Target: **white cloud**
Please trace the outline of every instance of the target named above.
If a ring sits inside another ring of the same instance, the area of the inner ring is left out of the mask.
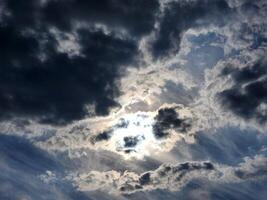
[[[139,191],[151,190],[160,189],[166,189],[174,191],[180,190],[186,184],[191,180],[195,178],[203,178],[205,177],[210,178],[218,176],[217,172],[213,169],[213,165],[208,162],[189,162],[175,165],[165,164],[161,165],[160,167],[153,171],[148,171],[140,175],[133,172],[126,171],[122,173],[115,171],[111,171],[103,172],[93,171],[86,174],[70,175],[66,178],[74,182],[74,184],[78,189],[82,191],[101,190],[108,191],[112,193],[133,193]]]
[[[98,190],[107,191],[111,193],[132,193],[140,191],[147,191],[159,189],[166,189],[172,191],[180,191],[186,184],[195,179],[209,180],[209,181],[217,183],[235,183],[249,180],[251,181],[261,179],[267,177],[267,158],[263,156],[256,156],[253,158],[246,158],[245,161],[236,167],[215,164],[208,162],[189,162],[174,164],[164,164],[158,167],[157,169],[140,174],[127,171],[124,172],[112,171],[101,172],[97,171],[92,171],[88,173],[80,174],[72,174],[66,177],[66,179],[71,180],[78,189],[82,191],[91,191]]]

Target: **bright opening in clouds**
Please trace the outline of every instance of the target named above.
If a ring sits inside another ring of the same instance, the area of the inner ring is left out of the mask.
[[[157,142],[153,133],[153,128],[154,118],[142,112],[132,114],[128,114],[119,119],[119,122],[115,126],[113,131],[113,135],[111,139],[113,141],[117,151],[122,152],[129,155],[134,157],[141,158],[149,154],[150,149],[154,149]]]

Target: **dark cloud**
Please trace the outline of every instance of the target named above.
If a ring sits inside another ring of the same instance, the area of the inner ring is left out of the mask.
[[[168,136],[169,134],[170,129],[172,129],[183,132],[187,131],[191,126],[187,119],[180,119],[178,114],[175,110],[174,108],[163,108],[158,111],[158,113],[155,118],[155,123],[153,126],[153,132],[156,138],[163,138]]]
[[[0,56],[0,117],[4,119],[16,116],[32,117],[43,123],[61,124],[82,118],[87,115],[86,105],[93,105],[97,115],[106,115],[112,107],[119,106],[114,99],[120,93],[115,82],[123,74],[124,68],[120,67],[130,64],[134,65],[135,59],[138,55],[137,41],[134,39],[149,32],[153,27],[155,14],[158,7],[158,1],[122,1],[118,0],[101,2],[97,1],[70,0],[64,1],[48,1],[42,5],[41,1],[11,1],[3,1],[7,12],[0,25],[0,41],[1,45]],[[64,39],[64,33],[73,33],[73,24],[81,22],[92,24],[101,23],[111,28],[121,28],[128,32],[128,39],[115,37],[114,34],[107,35],[102,30],[80,29],[76,30],[75,38],[80,50],[79,54],[72,58],[66,53],[57,50],[60,41],[49,30],[55,26]],[[41,54],[45,57],[40,58]]]
[[[60,1],[49,0],[44,3],[40,0],[30,0],[26,2],[22,0],[9,0],[4,2],[7,11],[11,13],[10,17],[17,26],[26,25],[30,27],[36,26],[40,27],[47,26],[54,26],[62,30],[70,30],[73,24],[84,22],[90,24],[98,23],[99,24],[103,24],[114,28],[123,29],[135,37],[137,37],[150,32],[153,28],[155,20],[155,15],[159,7],[159,4],[157,0],[139,0],[135,1],[127,0],[104,0],[100,2],[96,0],[89,1],[83,0],[65,0],[67,1],[59,0]]]
[[[96,136],[94,139],[93,143],[102,141],[109,140],[111,138],[113,131],[111,130],[107,130],[109,131],[105,131],[97,135]]]
[[[134,149],[126,149],[122,151],[126,154],[129,154],[137,151]],[[119,151],[120,151],[120,150],[119,149]]]
[[[145,185],[149,183],[150,182],[150,178],[151,174],[148,172],[140,176],[139,180],[140,184],[141,185]]]
[[[266,122],[267,118],[267,112],[266,108],[267,98],[267,77],[266,79],[267,71],[267,65],[266,61],[259,61],[259,62],[241,69],[232,68],[229,66],[225,68],[222,72],[223,75],[230,75],[235,84],[232,88],[223,91],[218,95],[221,102],[223,106],[229,109],[234,113],[239,116],[245,119],[250,119],[254,118],[260,123]]]
[[[146,138],[142,135],[143,136],[140,135],[136,136],[127,136],[123,137],[123,141],[121,146],[118,146],[116,150],[119,152],[122,151],[126,154],[131,154],[129,153],[137,152],[135,148],[136,148],[136,147],[140,142],[141,141],[145,139]]]
[[[225,14],[229,12],[230,10],[227,3],[223,0],[206,0],[202,1],[181,1],[173,2],[169,3],[160,22],[160,26],[158,32],[156,33],[156,37],[155,41],[151,45],[151,49],[152,53],[155,58],[161,58],[169,55],[178,51],[183,32],[187,30],[192,27],[212,24],[222,25],[224,21]]]
[[[255,64],[244,68],[238,69],[234,68],[230,66],[226,66],[222,71],[222,75],[228,75],[230,74],[234,81],[238,83],[239,84],[245,83],[249,81],[253,81],[256,80],[266,74],[267,72],[266,64],[263,62],[258,62]]]
[[[118,28],[122,28],[130,32],[134,36],[139,36],[148,33],[153,29],[155,18],[159,5],[158,0],[139,0],[135,1],[127,0],[105,0],[100,2],[96,0],[89,1],[83,0],[70,0],[66,1],[50,1],[45,5],[44,12],[45,20],[51,24],[55,25],[59,27],[70,27],[71,23],[76,21],[83,22],[83,21],[101,23]]]
[[[79,35],[83,50],[84,57],[77,57],[70,59],[67,54],[57,52],[54,46],[56,42],[51,39],[48,43],[50,46],[47,60],[42,62],[37,58],[35,53],[40,47],[36,38],[24,36],[14,29],[14,27],[5,26],[0,28],[1,56],[0,81],[1,85],[0,90],[0,105],[1,117],[24,116],[38,116],[41,122],[52,123],[63,123],[84,117],[87,113],[85,107],[88,103],[95,105],[95,113],[105,116],[110,108],[118,105],[113,99],[119,92],[114,82],[119,76],[121,70],[120,66],[131,62],[137,51],[135,44],[129,41],[114,38],[106,35],[102,32],[91,32],[87,30],[80,30]]]
[[[140,139],[139,140],[139,136],[132,137],[128,136],[129,137],[124,137],[123,139],[124,143],[124,147],[127,148],[131,148],[135,147],[138,143]]]

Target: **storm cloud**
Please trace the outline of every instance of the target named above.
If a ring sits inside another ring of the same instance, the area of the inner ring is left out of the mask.
[[[3,19],[0,29],[1,50],[0,55],[1,63],[0,80],[1,84],[0,101],[1,119],[16,117],[32,117],[44,123],[61,124],[80,119],[89,114],[87,107],[93,107],[92,114],[103,115],[109,114],[109,109],[120,105],[113,99],[120,94],[116,81],[122,76],[127,65],[136,65],[138,55],[137,38],[153,29],[154,13],[158,6],[157,1],[142,1],[134,4],[124,1],[106,1],[101,3],[94,1],[87,2],[83,1],[48,1],[43,4],[39,1],[5,1],[4,3],[6,15]],[[125,37],[116,36],[114,32],[106,33],[103,29],[94,27],[97,23],[104,26],[121,28],[127,32]],[[85,25],[75,28],[73,24],[85,23]],[[143,7],[149,7],[149,11],[143,12]]]
[[[241,69],[237,69],[228,67],[224,68],[223,75],[230,75],[232,80],[234,81],[234,86],[231,88],[223,91],[218,95],[223,105],[237,115],[243,118],[248,119],[254,119],[260,123],[265,123],[267,119],[267,64],[265,60],[261,60]]]

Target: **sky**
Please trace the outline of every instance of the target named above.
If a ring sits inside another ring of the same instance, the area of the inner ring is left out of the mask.
[[[267,0],[76,0],[1,0],[0,5],[0,200],[165,200],[266,200],[267,194],[267,6]]]

